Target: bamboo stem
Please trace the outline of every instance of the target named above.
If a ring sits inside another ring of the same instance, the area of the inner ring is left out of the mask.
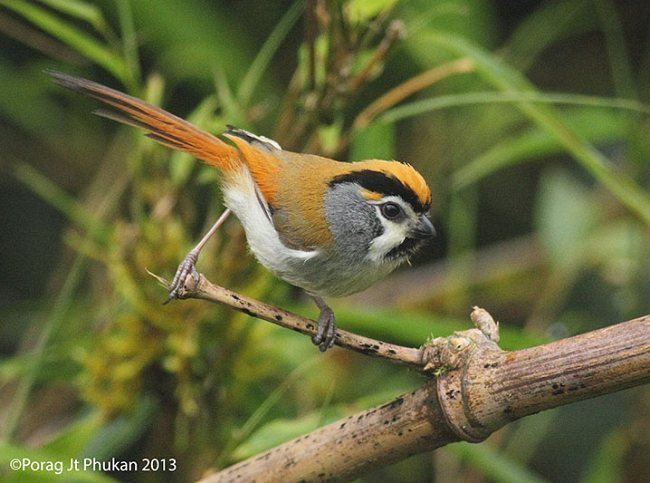
[[[432,450],[458,440],[479,442],[501,427],[519,418],[549,409],[650,382],[650,315],[528,349],[508,352],[498,348],[498,325],[486,311],[475,307],[471,317],[476,328],[435,340],[419,349],[399,346],[338,330],[336,344],[344,348],[408,365],[426,374],[437,374],[418,389],[381,406],[348,417],[206,477],[203,482],[234,481],[280,481],[352,479],[370,471],[420,452]],[[201,275],[198,284],[189,276],[179,298],[196,298],[226,305],[253,316],[310,336],[316,332],[316,322],[236,293],[213,284]],[[166,287],[169,282],[154,275]]]
[[[461,439],[477,442],[511,421],[533,413],[645,383],[650,380],[650,315],[577,336],[528,349],[512,352],[501,351],[488,340],[461,348],[459,354],[463,362],[460,367],[427,382],[418,389],[381,406],[345,418],[204,478],[202,483],[213,483],[225,481],[317,481],[337,479],[349,480],[417,453],[432,450]]]

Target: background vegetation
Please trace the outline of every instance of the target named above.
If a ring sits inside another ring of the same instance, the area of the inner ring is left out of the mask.
[[[51,68],[88,77],[148,99],[218,134],[228,122],[277,139],[285,147],[351,160],[371,157],[407,160],[423,172],[434,190],[437,238],[409,268],[364,293],[335,304],[341,327],[377,338],[417,346],[428,338],[467,327],[470,304],[483,305],[502,321],[504,348],[520,348],[642,315],[650,311],[650,196],[647,190],[650,179],[650,5],[645,1],[581,0],[526,1],[426,0],[274,1],[130,0],[0,0],[0,144],[2,232],[0,236],[0,478],[23,482],[26,474],[7,471],[10,458],[26,456],[34,459],[175,457],[180,468],[172,475],[79,473],[79,481],[129,481],[186,480],[232,463],[331,421],[415,388],[423,381],[405,369],[335,348],[322,356],[306,337],[197,300],[161,305],[165,294],[144,269],[171,277],[179,261],[222,209],[215,173],[185,156],[154,145],[140,133],[91,116],[94,104],[51,85],[42,69]],[[370,474],[362,481],[638,481],[650,479],[649,389],[639,388],[533,416],[503,429],[480,445],[456,444]],[[198,268],[219,284],[313,317],[316,311],[299,292],[268,275],[247,252],[241,227],[232,218],[203,254]],[[34,472],[29,479],[48,482],[56,475]]]

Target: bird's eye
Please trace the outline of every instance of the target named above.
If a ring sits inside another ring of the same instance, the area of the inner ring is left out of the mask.
[[[402,213],[402,209],[397,203],[388,202],[380,206],[381,212],[384,217],[388,219],[395,219],[399,217]]]

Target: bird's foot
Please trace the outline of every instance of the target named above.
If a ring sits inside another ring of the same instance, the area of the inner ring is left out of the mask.
[[[163,304],[168,304],[171,300],[180,298],[181,292],[185,285],[188,276],[191,274],[196,284],[198,284],[200,276],[195,267],[198,259],[198,251],[193,250],[190,251],[179,265],[172,281],[168,288],[168,297]]]
[[[312,338],[312,342],[319,347],[320,352],[324,352],[335,344],[336,336],[336,321],[333,311],[329,306],[324,305],[320,307],[320,314],[318,320],[318,324],[317,333]]]

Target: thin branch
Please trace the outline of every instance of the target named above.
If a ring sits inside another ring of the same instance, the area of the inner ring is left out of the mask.
[[[41,52],[45,55],[62,61],[63,62],[76,64],[78,65],[83,64],[88,61],[81,55],[66,45],[44,34],[25,23],[19,22],[15,20],[10,16],[0,12],[0,32],[16,40]]]
[[[179,294],[179,298],[184,299],[192,298],[205,300],[225,305],[254,317],[309,336],[316,335],[317,322],[237,293],[209,282],[203,275],[200,275],[199,284],[195,283],[192,277],[188,277],[184,287]],[[423,353],[421,349],[402,346],[381,341],[337,329],[335,345],[364,354],[387,359],[393,362],[404,364],[423,371],[427,361],[423,359]],[[165,288],[169,285],[168,281],[150,272]]]

